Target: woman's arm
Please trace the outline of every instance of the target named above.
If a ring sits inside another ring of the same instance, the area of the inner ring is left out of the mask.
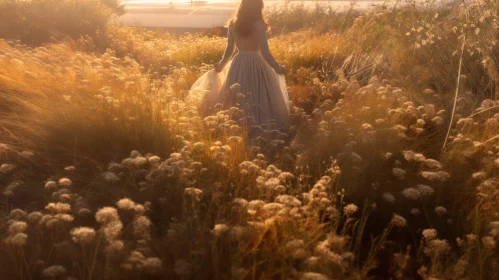
[[[235,42],[231,30],[232,24],[231,22],[228,28],[227,35],[228,41],[222,58],[216,67],[217,72],[221,72],[227,63],[228,63],[232,56],[235,50]]]
[[[257,35],[261,54],[267,62],[277,73],[282,74],[283,74],[285,70],[275,59],[271,53],[269,47],[268,43],[267,30],[267,25],[263,22],[258,22],[256,23]]]

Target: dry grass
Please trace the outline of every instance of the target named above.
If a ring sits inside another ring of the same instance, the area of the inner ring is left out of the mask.
[[[225,38],[192,34],[177,38],[169,34],[111,25],[104,34],[63,41],[32,48],[13,40],[0,41],[0,257],[1,279],[232,279],[498,279],[499,204],[498,123],[496,94],[498,53],[493,33],[497,26],[497,2],[479,1],[440,9],[432,5],[391,10],[382,7],[359,15],[351,11],[331,20],[332,11],[317,9],[311,12],[299,7],[270,13],[270,23],[281,30],[269,41],[277,59],[294,68],[289,78],[293,126],[288,130],[277,130],[271,125],[254,126],[239,108],[222,108],[213,116],[201,119],[195,106],[185,100],[191,83],[222,55]],[[450,126],[450,135],[444,154],[441,149]],[[453,54],[465,42],[463,54]],[[316,18],[316,22],[308,25],[306,18]],[[457,77],[460,58],[461,76]]]

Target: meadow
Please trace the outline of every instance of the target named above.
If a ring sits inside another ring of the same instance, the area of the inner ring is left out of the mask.
[[[112,18],[124,11],[111,1],[89,0],[1,0],[0,9],[0,45],[0,279],[376,279],[499,279],[499,97],[498,1],[492,0],[457,1],[444,7],[429,1],[420,6],[411,1],[395,8],[382,4],[365,13],[352,10],[340,13],[324,5],[308,11],[298,4],[267,12],[270,29],[270,47],[276,59],[292,69],[287,77],[290,95],[292,126],[287,130],[254,125],[239,108],[218,106],[216,115],[200,118],[196,105],[187,98],[191,84],[221,58],[226,43],[224,28],[177,36],[160,30],[155,31],[114,24]]]

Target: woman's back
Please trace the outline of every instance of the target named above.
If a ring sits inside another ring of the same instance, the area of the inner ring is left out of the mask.
[[[246,52],[259,51],[260,49],[259,42],[259,38],[262,36],[262,32],[266,33],[267,27],[266,23],[260,20],[253,23],[252,30],[251,34],[245,36],[239,33],[234,27],[232,21],[229,27],[230,31],[234,37],[237,48],[240,52]]]

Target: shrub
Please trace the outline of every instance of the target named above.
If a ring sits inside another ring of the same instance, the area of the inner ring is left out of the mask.
[[[29,1],[17,0],[4,0],[0,2],[0,36],[6,38],[19,39],[23,43],[35,45],[51,41],[56,38],[67,37],[77,39],[84,35],[96,36],[105,31],[107,23],[114,11],[99,0],[33,0]]]

